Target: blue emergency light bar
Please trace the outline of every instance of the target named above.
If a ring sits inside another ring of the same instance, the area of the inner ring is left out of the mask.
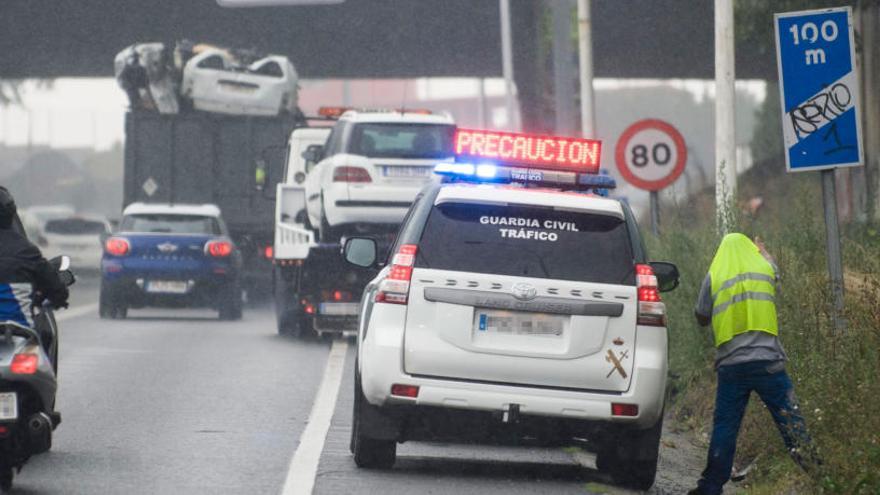
[[[616,188],[616,181],[611,176],[586,173],[579,173],[530,167],[505,166],[488,163],[475,164],[469,163],[440,163],[434,167],[434,173],[443,177],[445,181],[451,182],[494,183],[515,183],[561,187],[568,189],[601,191]]]

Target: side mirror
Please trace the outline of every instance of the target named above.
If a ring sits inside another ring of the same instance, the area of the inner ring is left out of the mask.
[[[658,281],[658,288],[660,292],[667,292],[673,290],[678,287],[680,275],[676,265],[668,262],[650,262],[650,264]]]
[[[353,237],[346,240],[343,249],[344,258],[347,262],[359,267],[368,268],[375,266],[377,258],[377,244],[375,240],[368,238]]]
[[[317,144],[311,144],[302,152],[301,156],[307,161],[305,162],[317,163],[324,158],[324,149],[323,145]]]
[[[71,262],[69,257],[65,255],[61,255],[50,259],[49,261],[50,265],[58,271],[66,271],[70,269]]]
[[[261,149],[259,154],[254,160],[254,188],[266,199],[274,201],[275,186],[278,182],[283,180],[284,154],[287,150],[287,146],[268,146]]]

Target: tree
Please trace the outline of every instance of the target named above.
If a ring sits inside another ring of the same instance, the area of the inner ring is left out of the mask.
[[[856,213],[856,218],[880,220],[880,134],[880,99],[877,94],[880,81],[880,0],[858,0],[854,7],[855,41],[857,56],[861,58],[862,81],[863,145],[865,149],[865,167],[861,169],[851,169],[844,173],[852,174],[852,183],[856,189],[854,198],[849,198]],[[735,0],[736,34],[738,44],[751,44],[763,59],[774,62],[767,67],[775,67],[776,52],[774,35],[773,14],[777,13],[852,5],[852,0],[775,0],[771,2],[764,0]],[[766,76],[768,80],[768,96],[757,116],[759,121],[752,139],[752,148],[761,155],[756,157],[756,162],[760,164],[762,158],[769,164],[783,160],[781,138],[781,117],[777,78],[774,70],[769,70]]]

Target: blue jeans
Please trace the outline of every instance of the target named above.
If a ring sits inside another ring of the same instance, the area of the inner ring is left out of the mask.
[[[710,443],[707,466],[699,482],[699,487],[703,493],[710,495],[721,494],[723,486],[730,478],[736,447],[736,442],[742,419],[752,391],[756,392],[770,412],[778,428],[786,447],[796,462],[807,470],[811,463],[818,462],[812,448],[812,443],[795,398],[791,380],[785,371],[783,362],[756,361],[719,367],[717,371],[718,381],[712,438]]]

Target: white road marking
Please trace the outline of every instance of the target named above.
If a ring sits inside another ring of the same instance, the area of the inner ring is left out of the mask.
[[[307,425],[301,436],[299,445],[291,461],[281,495],[310,495],[313,490],[319,462],[334,411],[342,379],[348,343],[346,338],[334,341],[329,354],[325,371],[309,416]]]
[[[55,317],[58,322],[67,320],[89,314],[96,314],[98,307],[97,303],[87,305],[76,307],[71,309],[59,310],[55,312]]]

